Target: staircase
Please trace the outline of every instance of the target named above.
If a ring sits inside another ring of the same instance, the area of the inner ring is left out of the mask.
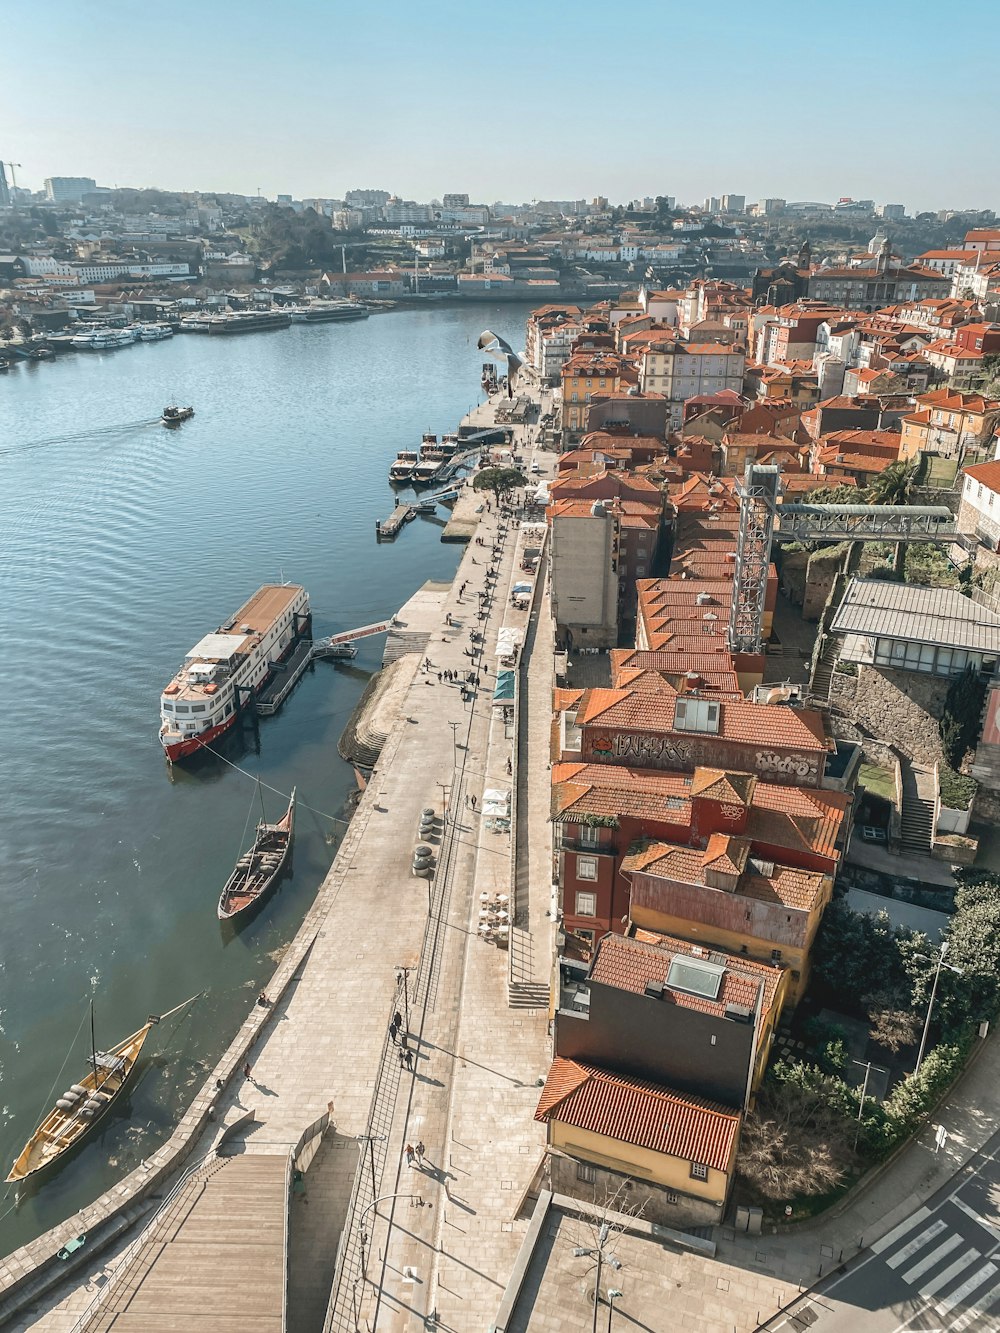
[[[393,628],[388,634],[382,662],[382,666],[386,667],[405,654],[413,652],[424,655],[431,637],[431,631],[408,631],[401,629]]]
[[[933,770],[921,767],[901,758],[902,798],[901,827],[901,848],[906,853],[926,856],[930,854],[934,830],[935,782]]]
[[[844,643],[844,635],[828,634],[825,638],[814,670],[810,689],[813,696],[821,701],[829,702],[833,674]]]

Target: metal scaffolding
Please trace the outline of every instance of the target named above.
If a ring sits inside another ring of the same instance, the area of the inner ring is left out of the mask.
[[[777,466],[748,463],[742,483],[737,481],[736,492],[740,500],[740,517],[737,545],[734,590],[730,611],[729,646],[733,653],[759,653],[763,651],[762,627],[772,543],[780,484],[780,472]]]
[[[778,504],[782,479],[777,466],[747,463],[744,478],[735,485],[740,508],[734,588],[729,625],[729,647],[733,653],[759,653],[763,651],[763,617],[773,541],[809,541],[880,540],[896,542],[937,542],[958,540],[954,517],[947,507],[930,506]]]

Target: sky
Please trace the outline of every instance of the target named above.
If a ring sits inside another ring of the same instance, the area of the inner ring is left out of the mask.
[[[832,202],[844,196],[907,204],[908,210],[1000,206],[1000,82],[996,77],[1000,0],[907,1],[717,0],[707,6],[686,0],[420,0],[171,0],[48,0],[8,13],[0,61],[0,158],[19,163],[17,183],[39,189],[47,175],[91,176],[101,185],[339,198],[351,188],[380,188],[417,201],[465,191],[477,202],[607,197],[616,202],[664,193],[690,204],[724,192]]]

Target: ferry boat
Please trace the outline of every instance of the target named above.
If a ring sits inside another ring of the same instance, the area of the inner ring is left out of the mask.
[[[99,351],[115,349],[132,344],[135,340],[132,330],[99,327],[77,334],[72,340],[72,346],[79,350],[88,350]]]
[[[400,484],[409,481],[413,474],[414,469],[419,461],[419,455],[417,451],[409,450],[398,451],[395,461],[389,466],[389,483]]]
[[[367,306],[355,301],[345,299],[321,300],[305,306],[289,308],[288,312],[293,323],[313,323],[350,320],[367,318],[370,313]]]
[[[413,471],[412,480],[413,485],[427,485],[445,477],[451,469],[451,463],[460,449],[460,442],[456,435],[444,436],[439,442],[435,435],[424,435],[420,451],[420,460]]]
[[[158,323],[136,325],[136,331],[141,341],[156,341],[165,339],[173,336],[174,331],[170,324]]]
[[[240,708],[267,679],[275,664],[293,641],[307,633],[310,625],[309,599],[304,587],[292,584],[264,584],[238,611],[215,632],[204,636],[189,653],[161,696],[159,740],[170,763],[189,756],[210,744],[234,724]]]

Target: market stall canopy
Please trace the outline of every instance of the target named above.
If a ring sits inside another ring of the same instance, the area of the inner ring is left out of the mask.
[[[509,789],[485,789],[483,795],[482,813],[486,817],[497,817],[504,818],[509,817],[511,806],[511,794]]]
[[[494,703],[512,701],[515,695],[515,673],[509,669],[497,673],[493,699]]]
[[[524,642],[524,627],[510,626],[505,626],[498,632],[497,643],[497,656],[506,657],[515,655],[517,648]]]

